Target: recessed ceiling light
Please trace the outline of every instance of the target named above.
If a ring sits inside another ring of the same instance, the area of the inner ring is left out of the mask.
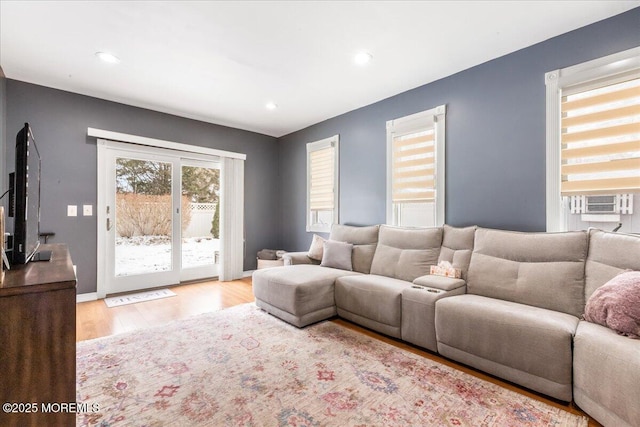
[[[368,52],[359,52],[361,53],[357,53],[354,57],[354,62],[359,65],[364,65],[371,61],[372,57],[372,55]]]
[[[121,60],[112,54],[107,52],[96,52],[96,54],[95,55],[103,61],[109,63],[119,63],[120,61]]]
[[[269,102],[264,106],[269,110],[273,110],[277,109],[278,105],[273,102]]]

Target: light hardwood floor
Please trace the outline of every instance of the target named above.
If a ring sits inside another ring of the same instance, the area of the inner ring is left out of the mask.
[[[177,296],[147,302],[108,308],[103,300],[77,303],[76,318],[77,341],[86,340],[133,330],[166,324],[171,321],[254,301],[250,277],[240,280],[229,282],[210,281],[170,287]],[[435,354],[392,338],[387,337],[344,320],[337,318],[331,321],[408,351],[454,368],[556,407],[581,415],[587,415],[574,405],[556,401],[451,361]],[[590,418],[588,427],[602,427],[599,423]]]
[[[76,304],[76,340],[81,341],[143,328],[166,324],[171,321],[254,301],[250,278],[229,282],[209,281],[169,287],[178,296],[110,308],[101,300],[80,303]]]

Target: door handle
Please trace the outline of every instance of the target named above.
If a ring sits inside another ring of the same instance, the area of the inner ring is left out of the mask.
[[[109,217],[107,217],[106,220],[106,230],[109,231],[111,230],[112,226],[111,221]],[[110,206],[106,206],[106,214],[109,215],[110,213]]]

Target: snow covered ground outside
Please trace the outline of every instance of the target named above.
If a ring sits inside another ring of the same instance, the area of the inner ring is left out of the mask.
[[[154,272],[171,270],[171,250],[170,239],[165,236],[137,236],[129,238],[116,238],[116,276],[122,276]],[[214,262],[215,251],[219,251],[220,243],[219,239],[207,238],[187,238],[182,240],[182,267],[186,268],[208,264]]]

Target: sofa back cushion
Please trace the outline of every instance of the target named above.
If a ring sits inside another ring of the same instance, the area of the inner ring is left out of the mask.
[[[585,297],[585,301],[588,300],[594,291],[625,270],[635,270],[640,271],[640,236],[621,233],[606,232],[598,229],[589,229],[589,252],[587,257],[585,270],[586,276]]]
[[[361,227],[345,225],[335,224],[331,227],[330,240],[334,240],[353,244],[352,261],[352,266],[353,270],[367,275],[370,271],[372,261],[378,240],[379,229],[379,225]]]
[[[475,235],[475,242],[467,278],[467,293],[474,294],[510,301],[567,313],[580,317],[584,311],[585,263],[588,247],[588,234],[582,231],[559,233],[524,233],[478,228]]]
[[[462,274],[462,278],[466,279],[471,256],[474,246],[475,231],[477,227],[473,226],[462,228],[458,228],[447,225],[443,226],[443,240],[438,262],[446,261],[452,264],[454,268],[460,269]]]
[[[371,267],[371,273],[408,281],[412,281],[418,277],[429,274],[430,266],[437,265],[442,241],[443,231],[442,227],[421,229],[415,228],[404,228],[380,225],[379,239]]]

